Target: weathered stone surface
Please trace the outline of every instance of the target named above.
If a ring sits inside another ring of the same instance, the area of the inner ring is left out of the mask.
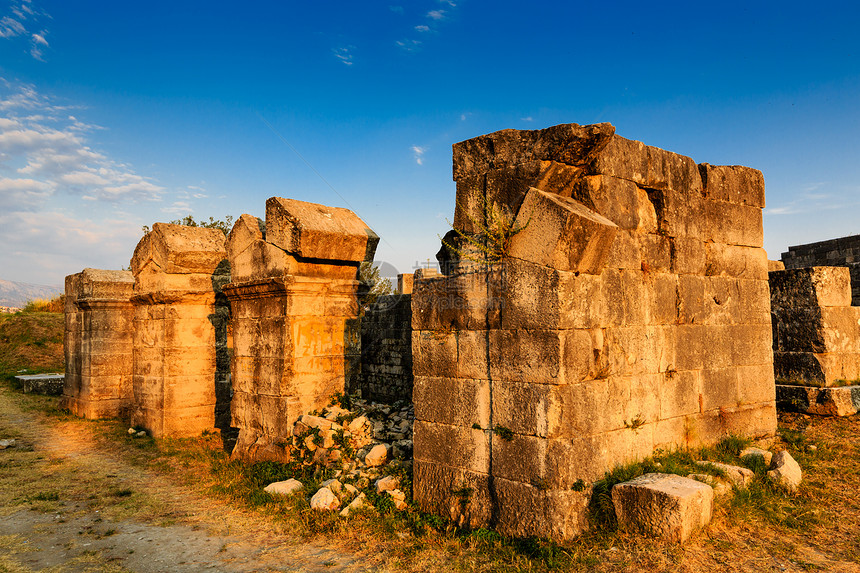
[[[319,511],[333,511],[338,509],[340,505],[340,502],[335,494],[328,488],[322,487],[313,495],[310,501],[310,508]]]
[[[61,407],[69,409],[73,414],[91,419],[126,415],[132,404],[133,346],[133,322],[134,310],[130,299],[133,293],[134,278],[131,272],[88,269],[66,277],[65,320],[64,345],[66,369],[62,390]]]
[[[229,279],[224,234],[215,229],[156,223],[151,231],[139,243],[132,261],[135,284],[131,300],[134,307],[134,340],[133,379],[134,407],[132,423],[148,430],[153,436],[189,437],[214,428],[218,419],[226,426],[223,415],[229,408],[229,369],[226,322],[228,312],[227,301],[220,296],[221,288]]]
[[[775,377],[780,381],[817,386],[833,386],[860,379],[860,308],[851,306],[850,276],[847,268],[833,267],[815,267],[769,272],[769,279],[771,288],[773,345]],[[825,394],[818,394],[823,402],[828,400]]]
[[[783,410],[798,411],[809,414],[828,416],[852,416],[860,411],[860,385],[821,388],[817,387],[776,384],[776,399],[778,407]]]
[[[350,502],[339,514],[343,517],[348,517],[354,510],[360,509],[367,506],[366,500],[366,496],[364,493],[360,493],[357,497]]]
[[[263,489],[268,493],[282,495],[290,495],[302,490],[304,486],[301,481],[291,478],[290,479],[283,481],[271,483]]]
[[[608,258],[617,229],[615,224],[576,201],[531,188],[526,196],[515,222],[515,228],[522,229],[512,238],[508,253],[510,257],[521,259],[560,270],[596,274],[600,274]]]
[[[385,491],[399,489],[400,483],[398,478],[389,475],[379,479],[375,483],[376,488],[378,493],[381,493]]]
[[[361,335],[358,323],[357,274],[360,263],[373,255],[378,237],[356,216],[347,210],[282,198],[272,198],[267,201],[267,219],[265,224],[248,215],[241,216],[228,237],[227,247],[231,268],[236,269],[232,283],[222,287],[232,306],[233,353],[231,367],[234,394],[231,409],[232,424],[239,428],[240,436],[232,456],[252,461],[262,456],[286,459],[286,452],[277,444],[290,441],[294,423],[303,413],[324,408],[335,394],[358,387]],[[309,418],[306,425],[315,428]]]
[[[33,393],[47,395],[63,395],[65,374],[39,374],[37,375],[21,375],[15,376],[16,381],[21,384],[21,388],[24,393]]]
[[[765,208],[764,178],[759,170],[741,166],[714,166],[704,163],[699,165],[705,196],[713,200],[753,206],[761,208]]]
[[[738,466],[716,462],[706,461],[697,461],[699,465],[712,467],[725,473],[726,478],[738,489],[744,489],[754,480],[755,476],[754,472],[746,468]]]
[[[612,490],[612,498],[619,526],[639,531],[672,542],[684,542],[697,530],[707,525],[711,521],[714,492],[710,485],[675,475],[651,473],[632,480],[615,485]]]
[[[344,261],[372,261],[379,238],[367,225],[350,210],[278,197],[267,199],[266,208],[266,233],[268,242],[292,254],[302,258]]]
[[[562,158],[554,138],[560,128],[536,132],[503,131],[455,145],[457,195],[454,228],[444,241],[468,243],[462,236],[493,244],[485,235],[519,228],[497,260],[481,262],[478,248],[465,255],[446,245],[437,256],[444,275],[431,278],[416,274],[412,294],[412,347],[416,412],[414,489],[417,506],[476,528],[491,525],[510,534],[570,538],[584,522],[585,508],[577,494],[614,466],[648,456],[657,448],[693,447],[716,442],[727,434],[766,436],[775,433],[772,335],[766,253],[761,249],[763,188],[760,172],[746,168],[698,166],[692,159],[622,138],[598,125],[592,132],[570,125],[566,132],[591,143]],[[591,251],[601,253],[586,265],[579,258]],[[829,320],[845,323],[845,316],[833,314]]]
[[[366,308],[361,321],[361,361],[360,386],[362,396],[369,399],[391,402],[399,400],[412,401],[413,385],[413,366],[411,314],[411,295],[396,294],[378,297],[375,303]]]
[[[851,277],[852,305],[860,307],[860,235],[856,235],[803,245],[789,247],[788,252],[782,253],[781,259],[787,269],[793,269],[828,266],[833,267],[848,267]]]
[[[785,270],[785,265],[782,261],[768,260],[768,272],[776,271]]]
[[[16,439],[0,439],[0,450],[15,447],[16,443]]]
[[[772,480],[790,491],[796,491],[801,483],[802,479],[802,472],[800,467],[787,451],[783,450],[774,454],[771,465],[772,469],[768,471],[768,475]]]
[[[387,446],[383,444],[378,444],[369,451],[365,457],[364,462],[369,467],[381,466],[388,460],[389,454]]]

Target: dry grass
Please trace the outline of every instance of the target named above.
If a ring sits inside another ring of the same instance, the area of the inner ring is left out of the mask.
[[[12,399],[18,411],[30,411],[44,429],[55,428],[55,438],[64,451],[98,452],[96,466],[90,457],[84,469],[71,460],[58,461],[37,451],[16,453],[10,458],[17,477],[0,468],[0,508],[30,507],[37,511],[54,511],[69,499],[83,499],[115,519],[137,518],[158,523],[193,523],[218,531],[244,531],[266,545],[274,535],[285,535],[299,542],[321,543],[360,555],[362,562],[381,570],[424,571],[596,571],[600,572],[709,571],[860,571],[860,505],[855,492],[860,491],[860,419],[826,419],[795,415],[782,415],[780,446],[789,449],[805,470],[805,482],[796,496],[782,492],[763,482],[744,493],[718,501],[713,523],[707,530],[683,546],[674,546],[609,529],[595,530],[562,547],[543,540],[510,540],[486,530],[460,531],[411,507],[406,512],[360,513],[347,520],[310,510],[304,497],[281,499],[262,493],[261,484],[290,470],[284,466],[259,464],[251,466],[229,461],[216,434],[188,440],[131,439],[119,422],[88,422],[50,413],[51,399],[5,393],[4,400]],[[21,433],[21,429],[2,427],[0,433]],[[303,475],[305,481],[314,481],[314,475]],[[112,476],[123,476],[120,484]]]

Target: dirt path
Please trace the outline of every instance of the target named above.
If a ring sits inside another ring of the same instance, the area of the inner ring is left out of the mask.
[[[0,571],[84,571],[187,572],[210,571],[238,572],[263,571],[363,571],[375,568],[360,556],[317,543],[304,543],[277,530],[272,524],[196,494],[191,488],[180,486],[162,476],[123,461],[120,456],[98,450],[91,423],[48,419],[40,412],[25,411],[6,389],[0,389],[0,438],[15,437],[17,446],[0,452]]]

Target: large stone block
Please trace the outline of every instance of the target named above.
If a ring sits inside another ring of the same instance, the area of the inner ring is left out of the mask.
[[[610,253],[611,245],[618,228],[615,224],[576,201],[553,195],[531,187],[519,211],[515,224],[519,231],[511,239],[508,256],[521,259],[560,270],[594,274],[600,274]]]
[[[761,171],[743,166],[713,166],[703,162],[699,167],[705,196],[712,200],[729,202],[744,205],[748,205],[761,208],[765,207],[764,179]]]
[[[612,498],[619,526],[639,531],[668,541],[681,543],[690,538],[695,531],[704,527],[711,521],[714,495],[712,486],[697,481],[679,476],[666,474],[647,474],[633,480],[615,485],[612,490]]]
[[[587,490],[580,491],[564,490],[548,490],[543,487],[526,484],[501,478],[495,478],[492,483],[498,507],[497,528],[501,534],[517,537],[545,537],[560,540],[569,540],[586,530],[588,526],[588,505],[591,492]]]
[[[221,261],[226,258],[225,237],[220,230],[201,227],[189,227],[175,224],[155,223],[151,229],[138,244],[131,261],[131,269],[136,278],[148,263],[156,265],[162,273],[175,274],[202,273],[211,275]]]
[[[547,160],[572,165],[583,165],[591,161],[600,150],[608,144],[614,133],[614,128],[610,123],[583,126],[572,124],[563,124],[540,130],[525,131],[509,129],[495,132],[458,143],[453,146],[453,177],[455,181],[473,175],[534,160]]]
[[[272,197],[266,201],[266,241],[302,258],[344,261],[372,261],[379,238],[367,225],[350,210],[278,197]]]

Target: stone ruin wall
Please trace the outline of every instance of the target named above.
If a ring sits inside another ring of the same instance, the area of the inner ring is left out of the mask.
[[[781,270],[769,273],[771,294],[774,365],[776,382],[814,386],[831,387],[849,381],[860,381],[860,307],[852,306],[851,280],[848,268],[827,266]]]
[[[361,320],[361,372],[360,389],[362,398],[391,403],[398,401],[412,401],[413,380],[412,365],[412,332],[411,323],[412,317],[411,294],[394,294],[379,297],[376,302],[367,308]],[[411,280],[406,284],[411,288]],[[401,277],[401,290],[404,282]],[[413,275],[400,275],[408,277]]]
[[[860,235],[856,235],[803,245],[789,247],[789,250],[781,255],[781,259],[787,269],[793,269],[828,266],[847,267],[850,273],[852,300],[851,305],[860,307]]]
[[[229,281],[230,273],[226,260],[225,238],[221,230],[159,223],[138,244],[130,264],[135,280],[132,302],[134,306],[134,341],[133,378],[134,408],[132,423],[149,431],[153,436],[191,437],[216,427],[216,414],[226,410],[229,399],[229,366],[227,358],[226,321],[230,312],[226,300],[220,293],[221,285]]]
[[[79,273],[67,276],[65,280],[65,326],[64,330],[65,380],[60,407],[70,410],[73,414],[90,419],[122,416],[132,405],[133,342],[132,327],[134,310],[130,301],[134,284],[132,272],[93,269],[88,268]]]
[[[360,333],[358,327],[357,274],[361,261],[372,260],[379,239],[352,211],[288,199],[272,198],[267,201],[265,224],[250,215],[241,216],[228,237],[227,250],[232,272],[232,282],[223,288],[232,306],[233,351],[232,365],[233,379],[232,424],[241,431],[233,455],[246,460],[287,460],[293,425],[300,415],[328,406],[332,397],[347,387],[360,359]]]
[[[572,123],[538,131],[505,130],[454,145],[454,178],[458,185],[454,227],[477,236],[514,220],[515,233],[500,262],[483,266],[450,252],[443,265],[449,276],[416,280],[412,297],[415,424],[414,496],[420,507],[473,527],[491,525],[506,534],[567,539],[583,530],[591,483],[614,466],[651,454],[654,449],[710,444],[730,434],[755,436],[772,435],[776,428],[767,261],[762,245],[763,178],[759,170],[696,164],[692,159],[616,136],[610,124],[581,127]]]

